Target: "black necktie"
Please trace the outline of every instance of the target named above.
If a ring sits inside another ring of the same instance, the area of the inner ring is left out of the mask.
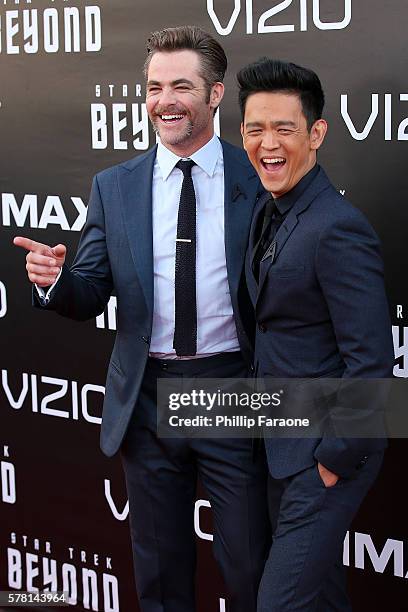
[[[253,261],[253,269],[256,279],[259,279],[260,263],[281,224],[283,220],[283,216],[279,212],[274,199],[271,197],[265,204],[264,214],[261,233],[258,241],[255,246],[255,255]]]
[[[179,161],[176,165],[184,173],[178,213],[175,268],[175,328],[173,346],[178,356],[194,356],[197,351],[197,318],[196,295],[196,201],[194,187],[190,171],[195,164],[191,159],[184,161]]]

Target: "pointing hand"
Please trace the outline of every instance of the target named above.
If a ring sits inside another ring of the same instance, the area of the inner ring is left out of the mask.
[[[29,251],[26,257],[26,266],[28,277],[31,282],[36,284],[40,287],[46,287],[52,285],[55,281],[65,260],[66,253],[66,249],[65,245],[59,244],[53,247],[40,243],[24,237],[15,237],[13,241],[14,245],[21,247]]]

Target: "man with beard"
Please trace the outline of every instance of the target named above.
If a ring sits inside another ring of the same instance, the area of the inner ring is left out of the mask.
[[[233,612],[255,612],[257,591],[268,548],[264,461],[249,439],[234,440],[170,439],[156,436],[156,387],[158,378],[245,377],[251,367],[251,344],[244,326],[243,314],[248,308],[240,281],[251,216],[260,182],[243,152],[214,136],[213,117],[224,93],[223,79],[227,64],[225,53],[217,41],[198,28],[186,26],[155,32],[148,41],[146,100],[149,117],[162,142],[145,154],[100,173],[94,179],[86,222],[74,263],[70,269],[64,264],[66,249],[62,244],[51,248],[19,236],[14,243],[29,250],[27,265],[29,279],[38,286],[33,292],[38,305],[75,319],[88,319],[102,313],[114,289],[117,296],[118,330],[108,372],[101,435],[101,447],[108,456],[120,450],[128,489],[136,582],[142,612],[194,612],[195,541],[193,515],[197,478],[199,474],[212,504],[215,525],[214,552],[223,573]]]

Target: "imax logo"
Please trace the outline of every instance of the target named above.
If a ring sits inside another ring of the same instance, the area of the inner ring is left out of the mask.
[[[39,208],[38,195],[28,194],[24,195],[20,203],[13,193],[1,193],[2,205],[2,226],[11,226],[13,222],[18,227],[25,227],[46,229],[50,225],[58,225],[62,230],[69,231],[81,231],[85,223],[86,218],[87,208],[83,201],[80,197],[70,197],[70,208],[66,212],[59,196],[53,195],[46,196],[41,212]]]
[[[350,556],[351,548],[354,547],[354,561],[353,566],[359,569],[367,569],[367,562],[369,562],[369,567],[374,569],[375,572],[382,573],[386,570],[387,566],[391,566],[394,577],[408,578],[408,573],[404,573],[404,541],[392,539],[387,539],[381,551],[376,548],[369,534],[354,532],[354,542],[352,542],[351,533],[347,534],[344,544],[344,554],[343,559],[344,565],[350,566]]]

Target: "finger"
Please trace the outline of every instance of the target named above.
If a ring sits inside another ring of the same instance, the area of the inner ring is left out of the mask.
[[[51,257],[32,252],[31,251],[27,254],[26,259],[27,263],[32,264],[46,266],[51,267],[55,267],[57,264],[56,258],[53,256]]]
[[[39,265],[28,263],[27,262],[26,267],[26,268],[29,274],[43,275],[48,277],[53,276],[55,276],[59,274],[60,268],[56,267],[52,267]]]
[[[65,261],[66,251],[66,246],[62,244],[59,244],[51,248],[52,253],[56,256],[54,257],[58,258],[62,263]]]
[[[30,251],[39,253],[45,255],[47,254],[52,256],[53,254],[51,248],[47,245],[34,241],[28,238],[22,237],[15,237],[13,241],[14,245],[18,246]]]
[[[49,276],[38,274],[33,274],[29,273],[28,277],[31,282],[39,286],[40,287],[47,287],[53,285],[57,277],[53,276]]]

